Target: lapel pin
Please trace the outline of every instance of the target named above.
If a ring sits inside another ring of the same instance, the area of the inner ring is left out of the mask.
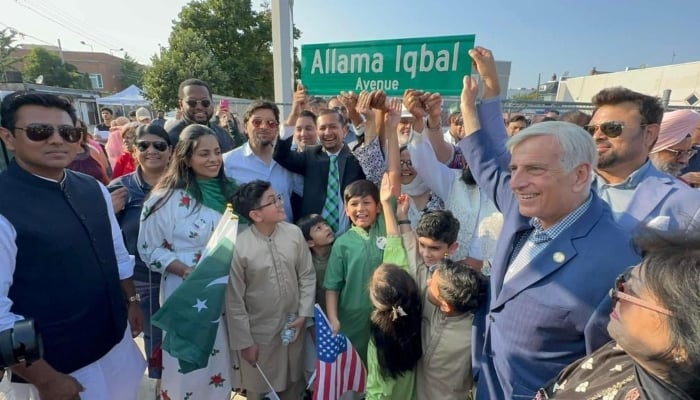
[[[562,263],[564,262],[566,258],[564,253],[558,251],[553,254],[553,260],[558,263]]]

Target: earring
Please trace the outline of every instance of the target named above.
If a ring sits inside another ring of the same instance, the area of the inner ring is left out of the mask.
[[[449,256],[449,253],[447,252],[444,253],[444,257],[446,260]]]

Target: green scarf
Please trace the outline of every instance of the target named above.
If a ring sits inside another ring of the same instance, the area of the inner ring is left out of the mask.
[[[197,179],[197,183],[200,189],[202,196],[202,204],[223,214],[226,210],[226,206],[229,200],[225,198],[220,186],[217,177],[212,179]],[[236,184],[230,180],[226,180],[229,188],[229,193],[232,194],[237,188]],[[188,193],[194,197],[194,191],[189,188]]]

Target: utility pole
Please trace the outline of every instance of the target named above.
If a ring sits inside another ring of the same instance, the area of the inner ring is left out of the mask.
[[[62,64],[65,64],[65,61],[64,56],[60,39],[57,39],[59,52],[59,55],[61,59]]]
[[[282,105],[280,108],[281,115],[287,115],[291,108],[292,98],[294,88],[293,45],[293,0],[272,0],[272,38],[274,77],[274,86],[275,102]]]

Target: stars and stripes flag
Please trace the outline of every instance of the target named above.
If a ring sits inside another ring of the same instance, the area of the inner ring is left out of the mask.
[[[222,320],[225,292],[238,229],[238,218],[229,206],[213,232],[193,272],[175,290],[152,319],[152,323],[166,332],[161,348],[178,360],[180,371],[186,373],[206,367],[213,349],[218,327]]]
[[[314,400],[338,400],[342,394],[348,391],[364,392],[366,385],[366,370],[358,354],[347,337],[341,334],[333,335],[328,319],[317,303],[314,312],[315,318],[316,340],[316,350],[317,356],[314,387]]]

